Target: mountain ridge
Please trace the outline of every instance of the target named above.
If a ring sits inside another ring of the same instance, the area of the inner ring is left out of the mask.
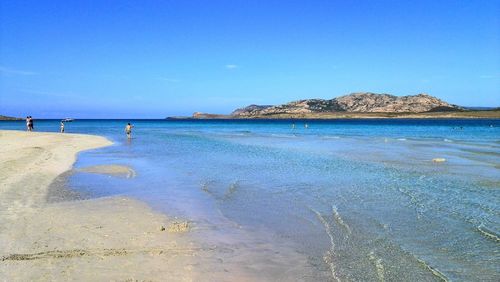
[[[252,105],[234,110],[230,115],[233,117],[246,117],[267,116],[287,114],[300,115],[318,113],[419,113],[437,111],[463,111],[463,107],[448,103],[442,100],[424,93],[415,95],[399,96],[384,93],[380,94],[369,92],[360,92],[342,96],[331,99],[306,99],[294,101],[279,105]]]

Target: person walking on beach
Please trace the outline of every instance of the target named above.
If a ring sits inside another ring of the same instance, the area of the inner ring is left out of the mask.
[[[27,131],[30,131],[30,127],[29,118],[31,117],[27,116],[26,119],[26,127]]]
[[[131,139],[131,134],[132,128],[133,126],[129,123],[128,123],[125,128],[125,132],[126,132],[128,140],[129,139]]]
[[[65,126],[64,121],[61,121],[60,126],[60,132],[63,133],[64,133],[65,129]]]

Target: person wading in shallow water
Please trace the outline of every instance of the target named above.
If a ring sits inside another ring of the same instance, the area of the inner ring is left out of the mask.
[[[133,126],[129,123],[128,123],[125,128],[125,132],[126,132],[128,140],[129,139],[131,139],[131,134],[132,128]]]
[[[28,116],[27,121],[28,127],[28,131],[33,131],[34,127],[34,122],[32,116]]]

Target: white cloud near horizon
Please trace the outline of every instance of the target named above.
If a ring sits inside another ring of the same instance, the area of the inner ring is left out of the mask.
[[[225,68],[230,70],[238,68],[239,66],[235,64],[228,64],[224,66],[227,67]]]
[[[485,75],[480,75],[479,78],[487,79],[492,78],[500,78],[500,75],[498,74],[489,74]]]
[[[163,81],[170,82],[180,82],[180,80],[179,79],[164,77],[159,77],[158,79]]]
[[[16,89],[17,92],[41,97],[59,99],[88,99],[88,97],[84,95],[79,94],[72,91],[61,92],[43,91],[22,88],[20,89]]]
[[[0,75],[37,75],[38,73],[31,71],[22,70],[14,69],[2,66],[0,66]]]

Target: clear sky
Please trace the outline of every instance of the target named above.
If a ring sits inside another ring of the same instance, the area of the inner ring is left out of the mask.
[[[231,0],[123,1],[91,0],[79,1],[35,1],[1,0],[0,5],[0,114],[44,118],[74,117],[79,118],[161,118],[173,115],[189,115],[194,111],[228,113],[235,108],[252,104],[276,104],[304,98],[331,98],[353,92],[370,92],[407,95],[425,92],[455,104],[470,106],[500,106],[500,0],[474,1],[355,1]]]

